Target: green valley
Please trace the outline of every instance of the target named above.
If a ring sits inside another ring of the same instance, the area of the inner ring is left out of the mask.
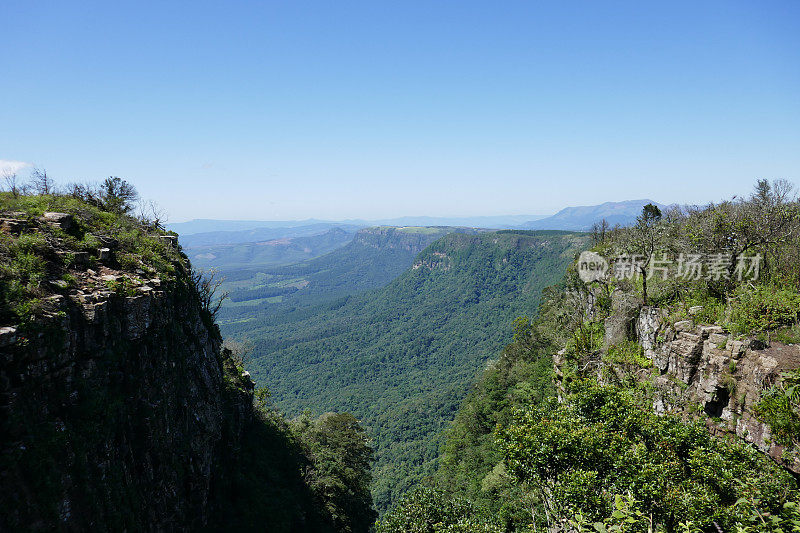
[[[224,310],[220,317],[223,322],[230,320],[246,320],[259,316],[285,313],[288,307],[317,305],[324,301],[357,293],[361,291],[384,286],[411,266],[417,254],[437,239],[452,232],[473,233],[480,231],[469,228],[439,227],[375,227],[360,230],[346,245],[327,254],[295,264],[257,269],[222,269],[220,273],[223,279],[221,289],[229,291],[230,300],[223,301]]]
[[[553,231],[502,231],[475,233],[449,233],[419,253],[410,268],[386,286],[371,291],[318,300],[316,304],[279,306],[275,311],[244,317],[253,311],[242,307],[224,310],[220,316],[224,335],[253,342],[254,350],[249,364],[257,381],[269,387],[277,407],[293,416],[307,409],[320,413],[335,408],[355,413],[374,440],[376,455],[374,492],[377,508],[385,510],[416,482],[434,473],[443,429],[448,425],[476,374],[508,339],[514,318],[536,313],[541,291],[561,278],[566,267],[588,241],[587,235]],[[370,260],[364,272],[368,274],[381,264]],[[389,247],[390,258],[408,247]],[[302,266],[285,268],[293,275],[302,274]],[[428,230],[434,237],[445,230]],[[326,261],[325,256],[314,260],[318,265]],[[360,278],[374,281],[374,274]],[[346,247],[329,255],[341,255]]]

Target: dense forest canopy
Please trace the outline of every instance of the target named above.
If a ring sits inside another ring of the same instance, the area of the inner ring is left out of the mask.
[[[359,417],[376,445],[374,492],[378,509],[385,509],[418,480],[433,473],[439,451],[441,431],[452,418],[471,381],[508,337],[514,317],[535,312],[542,288],[557,281],[580,248],[589,242],[586,236],[563,232],[485,232],[477,234],[447,232],[417,256],[412,267],[381,289],[318,303],[311,307],[298,305],[281,313],[223,325],[223,333],[253,342],[250,365],[256,378],[269,387],[278,407],[295,416],[307,408],[320,412],[344,408]]]

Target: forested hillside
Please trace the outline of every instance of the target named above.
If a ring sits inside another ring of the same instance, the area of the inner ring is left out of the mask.
[[[471,234],[451,233],[433,243],[418,255],[411,268],[387,286],[377,290],[324,303],[316,307],[289,309],[280,314],[225,325],[225,335],[255,342],[251,363],[256,380],[269,386],[278,407],[292,415],[308,408],[320,412],[336,407],[355,413],[374,440],[376,455],[374,493],[377,507],[385,509],[416,481],[434,472],[441,431],[452,418],[470,383],[509,335],[514,317],[536,312],[542,289],[558,280],[579,249],[588,243],[588,236],[561,232],[506,232]]]
[[[374,227],[360,230],[347,245],[323,256],[298,263],[269,269],[233,271],[221,271],[224,278],[231,281],[222,287],[230,290],[230,300],[238,305],[227,306],[223,311],[222,320],[246,320],[265,315],[283,314],[288,308],[313,306],[338,297],[348,296],[366,290],[384,286],[410,267],[417,254],[438,238],[452,232],[473,233],[477,231],[469,228],[429,227]]]
[[[759,181],[752,195],[700,208],[663,212],[654,205],[646,206],[633,227],[593,233],[594,251],[610,261],[605,275],[579,279],[584,262],[572,266],[561,284],[546,291],[537,318],[516,320],[513,341],[478,380],[450,425],[436,475],[406,496],[378,525],[378,531],[682,531],[796,531],[800,526],[799,486],[800,406],[797,396],[800,367],[797,252],[800,236],[800,206],[788,183]],[[697,267],[686,271],[688,256]],[[641,258],[626,264],[630,253]]]

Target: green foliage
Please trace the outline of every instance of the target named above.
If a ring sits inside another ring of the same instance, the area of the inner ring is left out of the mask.
[[[800,324],[794,324],[796,325],[778,329],[771,334],[772,338],[777,341],[786,344],[800,344]]]
[[[373,451],[363,430],[356,419],[349,413],[325,413],[316,420],[303,416],[293,422],[291,428],[301,445],[305,456],[309,459],[310,465],[306,469],[304,478],[312,492],[323,505],[336,531],[346,533],[368,531],[377,516],[373,509],[369,486],[371,479],[370,468],[373,458]]]
[[[769,425],[773,436],[777,443],[795,449],[800,448],[800,369],[783,373],[781,382],[764,392],[759,402],[753,409],[754,413]]]
[[[603,346],[604,332],[603,324],[598,321],[586,321],[579,323],[573,332],[571,339],[567,342],[565,347],[568,353],[574,356],[586,355],[591,354],[599,349]]]
[[[766,457],[745,444],[714,437],[702,425],[687,423],[671,415],[659,416],[652,412],[648,396],[643,390],[600,385],[586,381],[578,385],[565,403],[554,402],[520,412],[513,423],[497,431],[497,443],[502,450],[510,472],[520,482],[528,482],[539,495],[542,505],[539,519],[544,524],[580,514],[592,521],[598,521],[614,512],[617,494],[629,494],[640,504],[636,507],[668,531],[673,531],[681,521],[689,520],[706,529],[716,522],[725,530],[733,528],[740,518],[737,503],[741,497],[758,499],[759,511],[779,514],[785,503],[798,496],[796,482]]]
[[[642,346],[638,342],[632,341],[624,341],[617,345],[610,346],[604,358],[607,362],[614,364],[634,365],[641,368],[650,368],[654,365],[651,360],[645,356]]]
[[[640,509],[640,504],[631,495],[618,495],[614,499],[614,508],[610,516],[601,522],[591,522],[579,511],[574,518],[568,521],[569,525],[578,533],[588,532],[607,533],[648,532],[652,531],[652,527],[647,516]]]
[[[421,488],[413,491],[403,497],[395,508],[376,524],[376,533],[435,533],[454,532],[475,533],[501,533],[506,530],[479,511],[466,499],[450,497],[442,491],[429,488]]]
[[[98,195],[104,209],[110,212],[123,214],[131,211],[138,197],[138,193],[132,185],[118,177],[109,177],[104,180],[100,186]]]
[[[499,449],[495,445],[493,431],[498,424],[504,425],[511,422],[514,411],[522,406],[536,404],[554,395],[551,356],[554,347],[539,330],[541,323],[532,323],[526,318],[518,318],[514,324],[514,341],[504,348],[498,361],[488,367],[462,404],[446,433],[435,482],[450,493],[467,499],[488,510],[499,519],[509,524],[524,524],[529,515],[522,500],[524,496],[521,489],[506,472]]]
[[[738,287],[732,299],[732,309],[730,323],[731,330],[737,333],[748,334],[769,331],[784,326],[788,326],[796,324],[800,310],[800,294],[796,291],[782,286],[755,285]]]
[[[677,316],[673,317],[674,320],[683,319],[691,319],[699,323],[708,324],[721,324],[725,322],[725,318],[727,306],[726,298],[713,295],[706,287],[701,286],[697,287],[692,287],[677,307],[676,312]],[[693,307],[700,307],[701,309],[694,315],[690,315],[688,310]]]

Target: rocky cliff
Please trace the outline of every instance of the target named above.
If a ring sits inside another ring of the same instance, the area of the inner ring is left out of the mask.
[[[90,210],[75,217],[49,212],[39,217],[32,211],[6,215],[2,233],[4,258],[11,273],[23,257],[20,246],[29,241],[37,243],[33,255],[46,259],[35,284],[28,281],[7,307],[29,297],[25,313],[5,314],[0,339],[0,531],[33,530],[182,530],[202,528],[214,513],[217,495],[225,491],[230,467],[235,464],[241,435],[252,414],[252,382],[232,361],[192,279],[188,266],[171,238],[162,234],[147,237],[157,255],[152,260],[167,265],[162,276],[148,264],[146,251],[131,249],[123,241],[101,235]],[[14,280],[4,278],[3,298],[15,290]],[[102,237],[110,247],[94,248]]]
[[[781,373],[800,367],[800,346],[773,342],[768,345],[751,337],[736,338],[718,325],[707,325],[695,320],[670,321],[663,310],[656,308],[643,308],[636,321],[636,333],[647,357],[659,374],[653,381],[656,393],[654,408],[657,412],[678,411],[705,416],[706,424],[713,432],[734,434],[752,444],[778,461],[795,473],[800,473],[800,460],[794,455],[784,454],[784,448],[772,441],[769,426],[755,416],[752,409],[759,401],[763,392],[781,379]]]
[[[658,413],[677,413],[689,418],[702,419],[712,433],[734,435],[750,443],[795,474],[800,473],[800,460],[772,440],[770,427],[755,415],[753,409],[768,388],[780,382],[782,373],[800,367],[800,346],[772,341],[769,345],[752,337],[732,335],[720,325],[704,323],[699,317],[702,307],[689,308],[689,319],[672,317],[667,309],[643,306],[628,294],[618,292],[613,295],[612,313],[605,321],[605,348],[583,358],[577,365],[581,370],[596,375],[600,382],[621,382],[632,376],[639,381],[652,384],[653,408]],[[639,361],[621,361],[606,357],[611,347],[632,342],[638,343],[643,359]],[[554,357],[557,386],[563,391],[566,369],[566,353],[563,349]]]

